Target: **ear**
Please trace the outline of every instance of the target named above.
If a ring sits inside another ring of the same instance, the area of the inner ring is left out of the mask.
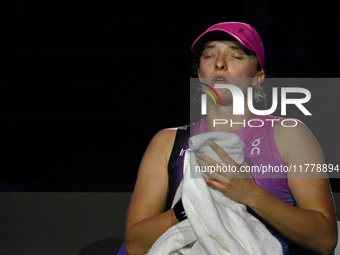
[[[200,70],[197,70],[198,77],[201,78]]]
[[[253,81],[252,86],[255,87],[260,86],[264,80],[265,76],[265,74],[263,70],[262,70],[258,72],[255,77]]]

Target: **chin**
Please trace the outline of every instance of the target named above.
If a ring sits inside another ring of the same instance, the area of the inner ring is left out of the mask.
[[[231,102],[233,97],[231,91],[228,89],[222,88],[218,88],[220,89],[215,89],[219,96],[220,96],[222,103],[222,105],[224,101],[230,101],[231,99]]]

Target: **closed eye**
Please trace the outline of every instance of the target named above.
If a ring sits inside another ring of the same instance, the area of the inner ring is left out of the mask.
[[[207,55],[203,57],[205,58],[205,59],[213,57],[213,55]]]

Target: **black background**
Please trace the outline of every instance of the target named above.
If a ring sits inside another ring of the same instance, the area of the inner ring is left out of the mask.
[[[261,35],[266,52],[265,69],[274,77],[340,77],[340,20],[336,2],[278,1],[258,1],[245,0],[241,1],[174,2],[114,1],[103,2],[76,1],[12,1],[2,6],[1,63],[2,61],[0,96],[0,124],[1,130],[0,147],[1,190],[88,191],[132,191],[141,158],[151,138],[159,130],[189,123],[189,77],[195,77],[192,67],[195,56],[190,50],[191,45],[198,35],[214,23],[228,21],[239,21],[251,24]],[[339,88],[329,91],[328,104],[332,106],[333,133],[315,134],[322,146],[327,148],[326,159],[335,162],[340,156],[340,143],[338,133],[339,105],[336,98],[340,93]],[[333,190],[337,192],[337,180],[331,180]]]

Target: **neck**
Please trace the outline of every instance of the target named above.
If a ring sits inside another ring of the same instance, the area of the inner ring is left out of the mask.
[[[247,126],[248,121],[254,117],[254,114],[250,112],[245,101],[244,110],[244,115],[233,115],[233,105],[220,106],[216,106],[208,103],[207,106],[207,111],[206,128],[210,131],[224,131],[228,132],[237,130]]]

